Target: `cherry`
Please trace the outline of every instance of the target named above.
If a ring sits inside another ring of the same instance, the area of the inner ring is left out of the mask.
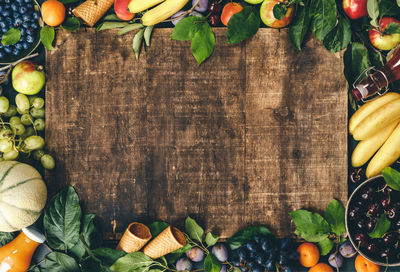
[[[398,240],[398,236],[397,233],[388,233],[384,235],[383,239],[383,243],[388,246],[395,244]]]
[[[362,168],[357,168],[359,169],[353,169],[352,173],[350,175],[350,180],[355,184],[359,182],[360,182],[361,178],[360,171],[361,173]]]
[[[360,229],[364,229],[366,225],[366,223],[364,219],[362,219],[357,222],[357,227]]]
[[[371,215],[377,216],[379,215],[381,211],[381,206],[377,203],[375,202],[368,205],[368,213]]]
[[[389,259],[393,257],[393,253],[391,249],[392,248],[387,247],[383,249],[380,253],[380,257],[385,259]]]
[[[385,195],[385,196],[381,198],[380,202],[383,208],[388,208],[390,204],[390,197],[387,195]]]
[[[358,242],[360,246],[365,247],[367,245],[368,241],[368,239],[364,233],[357,233],[354,237],[355,241],[357,241]]]
[[[372,254],[377,252],[378,251],[378,247],[376,243],[375,242],[371,242],[371,243],[367,245],[367,250],[369,253],[373,253]]]
[[[372,219],[371,219],[367,221],[365,225],[365,227],[368,232],[372,232],[375,227],[376,222]]]
[[[210,15],[208,19],[212,27],[213,26],[217,26],[220,22],[220,18],[217,14],[213,14],[211,15]]]
[[[349,212],[349,219],[354,220],[358,219],[360,216],[360,209],[359,207],[356,207],[352,208]]]
[[[210,4],[209,9],[210,12],[216,14],[214,13],[218,13],[222,11],[222,6],[217,2],[219,1],[214,1]]]
[[[374,193],[374,191],[371,187],[368,187],[364,188],[361,192],[361,198],[364,200],[368,201],[372,201]]]
[[[388,218],[391,219],[396,219],[398,217],[399,213],[399,208],[397,206],[393,206],[386,210]]]

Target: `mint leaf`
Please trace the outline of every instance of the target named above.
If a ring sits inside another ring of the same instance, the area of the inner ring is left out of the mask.
[[[190,16],[185,18],[184,18],[180,21],[178,23],[174,28],[170,38],[174,40],[184,41],[188,41],[193,39],[196,32],[200,29],[202,25],[205,21],[205,18],[203,17]]]
[[[149,269],[144,270],[139,268],[147,268],[151,266],[151,265],[155,263],[152,259],[141,252],[136,252],[128,254],[125,256],[120,258],[110,267],[111,271],[115,272],[146,271]]]
[[[378,23],[377,20],[379,16],[379,7],[378,0],[367,0],[367,11],[369,16],[372,20],[371,21],[371,25],[378,27]]]
[[[78,18],[74,17],[67,17],[63,23],[62,23],[61,27],[66,30],[72,32],[76,31],[80,26],[80,22]]]
[[[231,238],[227,239],[227,243],[230,247],[233,250],[238,248],[248,241],[253,237],[258,234],[267,235],[271,235],[271,232],[266,227],[262,226],[251,226],[253,227],[248,227],[240,230],[234,234]]]
[[[389,24],[384,31],[383,35],[384,34],[400,34],[400,25],[396,23],[393,22]]]
[[[187,233],[191,238],[200,242],[202,242],[202,238],[204,234],[204,232],[203,228],[199,226],[195,220],[190,217],[187,217],[185,221],[185,229]]]
[[[226,33],[228,40],[227,42],[231,44],[240,42],[256,34],[260,26],[260,17],[256,9],[251,6],[247,6],[242,9],[239,13],[234,14],[231,18],[228,23],[228,27]]]
[[[329,225],[327,221],[321,216],[319,214],[310,212],[306,210],[297,210],[289,213],[293,220],[296,227],[296,234],[310,242],[319,242],[328,236],[331,230]]]
[[[1,42],[4,46],[7,45],[12,45],[16,43],[20,40],[21,36],[21,32],[19,29],[15,28],[10,28],[7,32],[3,34],[1,41]]]
[[[395,190],[400,191],[400,172],[399,172],[392,168],[388,167],[387,167],[382,170],[382,174],[388,186]]]
[[[345,209],[343,205],[338,201],[335,199],[333,199],[328,206],[325,212],[325,218],[334,233],[339,236],[346,231],[345,224]]]
[[[351,34],[352,34],[350,26],[350,21],[345,17],[340,15],[338,18],[338,22],[336,26],[327,34],[323,41],[325,47],[329,50],[333,52],[338,52],[346,48],[349,43],[351,39]]]
[[[333,241],[332,241],[328,238],[324,238],[326,239],[321,240],[318,244],[320,248],[321,255],[324,256],[328,254],[332,249],[334,245]]]
[[[368,235],[372,238],[382,238],[382,237],[390,228],[391,224],[386,215],[387,214],[382,214],[376,224],[374,230]]]
[[[153,238],[154,237],[155,237],[168,227],[169,225],[168,223],[161,221],[156,221],[148,225],[149,228]]]
[[[204,22],[194,35],[194,36],[191,43],[191,47],[192,53],[196,60],[199,65],[212,54],[214,49],[215,43],[215,37],[213,32],[210,26],[207,22]]]
[[[335,27],[337,19],[337,9],[335,0],[312,0],[310,6],[310,11],[313,16],[311,24],[311,30],[314,35],[319,41],[323,41],[326,35]]]
[[[311,19],[309,13],[308,7],[303,6],[299,5],[298,7],[297,5],[297,13],[290,25],[289,30],[289,36],[292,43],[295,47],[296,49],[301,50],[302,46],[305,36],[307,33],[310,26],[310,23]]]
[[[55,32],[53,28],[48,26],[43,26],[40,32],[40,39],[43,44],[47,50],[53,50],[54,48],[52,45],[55,36]]]
[[[220,272],[221,268],[221,264],[220,263],[216,258],[214,255],[210,254],[205,258],[204,263],[204,271],[207,272]]]
[[[273,13],[274,17],[278,20],[280,20],[284,18],[288,10],[286,5],[282,3],[278,2],[278,3],[274,5],[273,9]]]
[[[220,237],[213,235],[211,232],[206,235],[205,241],[208,247],[210,247],[214,245],[218,242],[219,238]]]
[[[64,271],[73,272],[79,272],[80,270],[78,265],[76,261],[71,257],[65,254],[58,252],[52,252],[45,257],[46,271],[61,272],[66,272]]]

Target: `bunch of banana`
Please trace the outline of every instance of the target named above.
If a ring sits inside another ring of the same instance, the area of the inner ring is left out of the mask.
[[[161,22],[170,17],[176,13],[184,7],[189,0],[131,0],[128,6],[129,11],[132,13],[138,13],[146,10],[154,6],[157,6],[147,11],[146,11],[142,17],[142,25],[149,26],[154,25]]]
[[[368,102],[358,109],[349,122],[349,131],[353,136],[354,139],[360,141],[354,151],[351,158],[353,167],[361,167],[375,154],[367,167],[366,174],[367,178],[380,174],[383,168],[389,166],[397,160],[400,156],[400,94],[396,93],[389,93],[372,101]]]

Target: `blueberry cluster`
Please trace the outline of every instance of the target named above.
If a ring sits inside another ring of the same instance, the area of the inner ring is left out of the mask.
[[[0,59],[5,58],[7,55],[16,56],[20,55],[22,51],[30,48],[34,42],[39,28],[39,13],[35,11],[34,2],[31,0],[0,0],[0,39],[8,31],[12,28],[20,29],[21,35],[21,39],[16,43],[12,45],[4,45],[0,43]]]
[[[233,251],[231,255],[231,262],[234,266],[239,267],[241,271],[263,272],[266,271],[277,271],[277,267],[281,272],[290,272],[294,271],[294,267],[297,267],[299,258],[299,254],[296,250],[296,246],[290,237],[286,237],[281,239],[277,239],[273,236],[255,235],[253,239],[241,247]]]

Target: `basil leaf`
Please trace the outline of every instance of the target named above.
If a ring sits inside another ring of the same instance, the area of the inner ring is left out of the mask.
[[[350,21],[345,17],[340,15],[338,19],[338,23],[326,36],[323,41],[325,47],[329,50],[333,52],[338,52],[346,48],[349,43],[351,39],[351,34]]]
[[[196,221],[190,217],[187,217],[185,221],[185,229],[190,238],[191,238],[200,242],[202,241],[202,238],[204,234],[204,231],[202,227],[198,225]]]
[[[243,229],[237,232],[230,238],[226,241],[232,250],[236,249],[243,245],[245,242],[249,241],[253,237],[258,234],[265,235],[271,235],[271,233],[268,228],[267,228],[263,226],[252,226]]]
[[[396,23],[390,23],[386,28],[383,33],[384,34],[400,34],[400,25]]]
[[[329,224],[331,228],[332,232],[333,232],[337,235],[340,236],[346,231],[345,224],[345,210],[344,206],[340,202],[335,199],[333,199],[328,206],[325,212],[325,218],[326,220]]]
[[[152,235],[152,237],[155,237],[168,227],[169,225],[168,223],[161,221],[156,221],[148,225],[148,226]]]
[[[72,187],[68,187],[63,190],[52,198],[45,212],[43,224],[48,243],[51,248],[58,250],[66,251],[74,247],[79,240],[80,223],[81,215],[81,210],[78,196]]]
[[[368,68],[371,64],[369,58],[367,49],[365,48],[363,44],[354,42],[348,47],[344,54],[344,73],[349,85],[352,85],[358,76]]]
[[[378,0],[367,0],[367,11],[369,16],[372,20],[371,21],[371,25],[378,27],[378,23],[377,20],[379,16],[379,7]]]
[[[128,254],[125,256],[120,258],[110,267],[111,271],[116,272],[131,272],[136,271],[140,268],[144,267],[148,267],[155,263],[152,259],[141,252],[135,252],[133,253]]]
[[[126,255],[126,253],[122,251],[109,248],[98,248],[91,251],[91,252],[94,256],[100,260],[101,260],[103,265],[110,266],[114,263],[120,258],[121,258]]]
[[[216,258],[214,255],[210,254],[205,258],[204,263],[204,271],[207,272],[220,272],[221,268],[221,264],[220,263]]]
[[[382,237],[390,228],[391,224],[386,215],[387,214],[382,214],[378,220],[375,226],[375,227],[371,233],[369,233],[369,236],[372,238],[382,238]]]
[[[4,46],[7,45],[12,45],[18,42],[21,38],[21,32],[19,29],[15,28],[10,28],[7,32],[3,34],[1,41],[1,42]]]
[[[135,30],[139,29],[143,27],[143,25],[139,23],[133,23],[135,24],[130,24],[122,28],[118,31],[118,35],[120,36],[132,31]]]
[[[0,247],[1,247],[7,244],[13,240],[16,236],[16,233],[14,232],[0,232]]]
[[[61,27],[66,30],[72,32],[76,31],[80,26],[80,22],[78,18],[74,17],[67,17],[63,23],[62,23]]]
[[[196,60],[198,64],[199,65],[213,53],[215,44],[215,37],[213,32],[210,26],[207,22],[204,22],[199,29],[195,34],[193,38],[191,43],[191,47],[192,53]]]
[[[206,19],[202,17],[191,16],[184,18],[178,22],[178,24],[174,27],[173,32],[170,37],[170,38],[174,40],[185,41],[192,40],[196,32],[198,31],[205,20]]]
[[[211,233],[207,233],[205,240],[206,243],[208,247],[210,247],[214,245],[218,242],[219,238],[219,237],[214,235],[210,232]]]
[[[318,244],[320,248],[321,255],[324,256],[328,254],[332,249],[334,245],[333,241],[332,241],[328,238],[326,238],[319,242],[318,243]]]
[[[311,24],[311,30],[314,35],[319,41],[323,41],[326,35],[335,27],[337,19],[337,9],[335,0],[312,0],[310,6],[310,11],[313,17]]]
[[[114,22],[106,21],[99,25],[96,29],[96,31],[100,31],[109,29],[122,28],[130,24],[127,22]]]
[[[234,14],[231,18],[228,23],[228,27],[226,33],[228,39],[227,43],[231,44],[240,42],[250,37],[254,36],[257,32],[260,26],[260,17],[256,9],[252,6],[247,6],[242,9],[239,13]]]
[[[385,181],[389,187],[395,190],[400,191],[400,172],[399,172],[392,168],[388,167],[387,167],[382,170],[382,174],[385,180]]]
[[[65,254],[58,252],[52,252],[45,257],[46,271],[59,272],[79,272],[80,270],[78,265],[76,261],[71,257]]]
[[[53,28],[48,26],[43,26],[40,32],[40,40],[47,50],[53,50],[54,48],[52,45],[55,36],[55,32]]]
[[[289,27],[289,36],[292,43],[295,47],[296,49],[301,50],[302,46],[305,36],[307,33],[310,26],[310,23],[311,19],[309,15],[308,8],[304,6],[299,5],[297,8],[297,13]]]
[[[327,221],[321,216],[317,213],[313,213],[305,210],[297,210],[289,213],[293,220],[296,227],[296,234],[297,234],[306,240],[310,242],[321,242],[324,238],[328,236],[331,230],[329,225]]]
[[[288,10],[286,5],[279,2],[278,3],[274,5],[273,9],[273,13],[274,17],[278,20],[280,20],[284,18]]]

